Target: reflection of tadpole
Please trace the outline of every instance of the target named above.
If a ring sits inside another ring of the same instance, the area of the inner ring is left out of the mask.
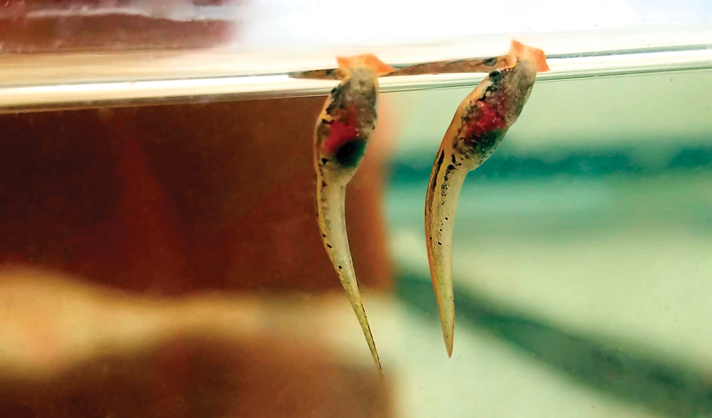
[[[400,67],[387,73],[380,75],[380,77],[439,74],[456,73],[488,73],[496,69],[502,69],[514,65],[510,55],[504,55],[499,57],[485,58],[475,58],[455,60],[437,61]],[[307,79],[338,80],[343,78],[338,69],[322,69],[299,72],[288,73],[289,77],[297,79]]]

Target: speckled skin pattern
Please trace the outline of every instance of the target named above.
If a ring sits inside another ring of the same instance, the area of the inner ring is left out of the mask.
[[[380,361],[359,291],[350,251],[345,222],[344,211],[346,187],[357,170],[377,121],[376,108],[378,85],[378,75],[374,69],[366,66],[350,68],[343,80],[331,93],[317,122],[315,130],[315,168],[317,176],[317,217],[324,246],[332,262],[360,324],[376,365],[381,370]]]
[[[507,131],[518,118],[532,90],[537,70],[535,63],[525,60],[514,60],[514,65],[505,69],[492,71],[460,105],[447,131],[436,155],[426,195],[425,214],[426,241],[432,281],[438,304],[444,339],[449,357],[452,353],[454,333],[454,303],[451,272],[452,238],[458,197],[465,178],[468,172],[477,168],[489,158],[500,143]]]

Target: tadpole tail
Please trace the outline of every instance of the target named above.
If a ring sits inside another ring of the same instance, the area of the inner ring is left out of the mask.
[[[332,183],[328,184],[321,178],[317,178],[317,199],[318,221],[324,245],[337,273],[351,305],[357,317],[377,368],[382,374],[382,368],[379,356],[371,330],[360,293],[350,251],[345,222],[345,200],[346,184]]]
[[[438,151],[432,170],[426,197],[425,214],[425,230],[427,251],[432,282],[438,305],[444,340],[449,357],[451,357],[453,348],[455,314],[452,275],[452,241],[457,205],[463,183],[469,170],[467,166],[458,161],[457,156],[453,154],[453,149],[444,142]]]

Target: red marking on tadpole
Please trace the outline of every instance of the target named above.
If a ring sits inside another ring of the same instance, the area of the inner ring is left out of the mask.
[[[323,148],[324,152],[328,154],[334,154],[343,145],[359,135],[355,126],[336,120],[331,125],[331,133]]]
[[[473,120],[469,121],[465,130],[465,137],[470,138],[479,138],[488,132],[506,127],[507,124],[504,115],[503,106],[497,106],[496,109],[485,103],[479,102],[480,111],[478,117]]]

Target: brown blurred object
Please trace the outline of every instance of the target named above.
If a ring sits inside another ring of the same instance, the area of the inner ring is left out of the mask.
[[[258,298],[242,293],[228,295],[208,294],[186,298],[141,297],[94,285],[82,284],[70,277],[35,269],[0,269],[0,301],[4,319],[0,334],[0,416],[5,417],[213,417],[387,417],[391,408],[386,383],[370,368],[334,361],[340,355],[323,335],[340,331],[329,328],[327,316],[340,315],[332,295],[310,298]],[[322,331],[312,339],[303,337],[313,327]]]
[[[180,294],[201,289],[327,290],[341,287],[321,243],[316,222],[312,130],[324,98],[310,98],[98,110],[0,115],[0,257],[0,262],[17,260],[60,270],[123,289],[164,294]],[[347,221],[356,271],[365,289],[388,289],[390,277],[381,208],[384,149],[376,137],[349,189],[347,200]]]
[[[262,417],[268,418],[325,417],[384,418],[388,416],[388,397],[370,369],[340,367],[309,356],[309,352],[297,351],[274,340],[254,342],[246,345],[236,345],[211,338],[176,339],[141,355],[95,358],[53,379],[39,383],[19,382],[0,379],[0,416],[11,418],[59,417],[66,418],[91,418],[124,417],[138,418],[179,417],[191,418]]]
[[[244,292],[260,296],[278,293],[340,291],[341,286],[319,238],[315,214],[312,144],[314,123],[325,98],[310,98],[0,115],[0,267],[26,266],[74,276],[78,280],[124,291],[139,297],[186,298],[209,291]],[[317,345],[300,346],[277,340],[226,341],[224,336],[181,334],[138,352],[89,357],[63,373],[41,382],[0,381],[0,416],[16,417],[113,416],[226,416],[228,397],[234,396],[239,407],[235,416],[313,416],[370,417],[390,416],[387,391],[369,376],[378,376],[370,363],[363,368],[341,365]],[[389,291],[391,278],[381,207],[387,142],[387,122],[381,122],[347,196],[347,221],[355,266],[363,290]],[[354,333],[359,333],[355,317],[350,314]],[[34,323],[49,323],[38,313]],[[107,320],[98,327],[120,326]],[[364,341],[360,351],[369,356]],[[62,328],[49,333],[62,336]]]
[[[235,39],[239,24],[236,20],[199,19],[197,6],[227,7],[243,0],[141,0],[137,1],[121,0],[106,1],[98,0],[6,0],[0,3],[0,52],[13,53],[63,52],[81,50],[113,50],[205,48],[224,44]],[[186,18],[194,15],[194,19]]]

